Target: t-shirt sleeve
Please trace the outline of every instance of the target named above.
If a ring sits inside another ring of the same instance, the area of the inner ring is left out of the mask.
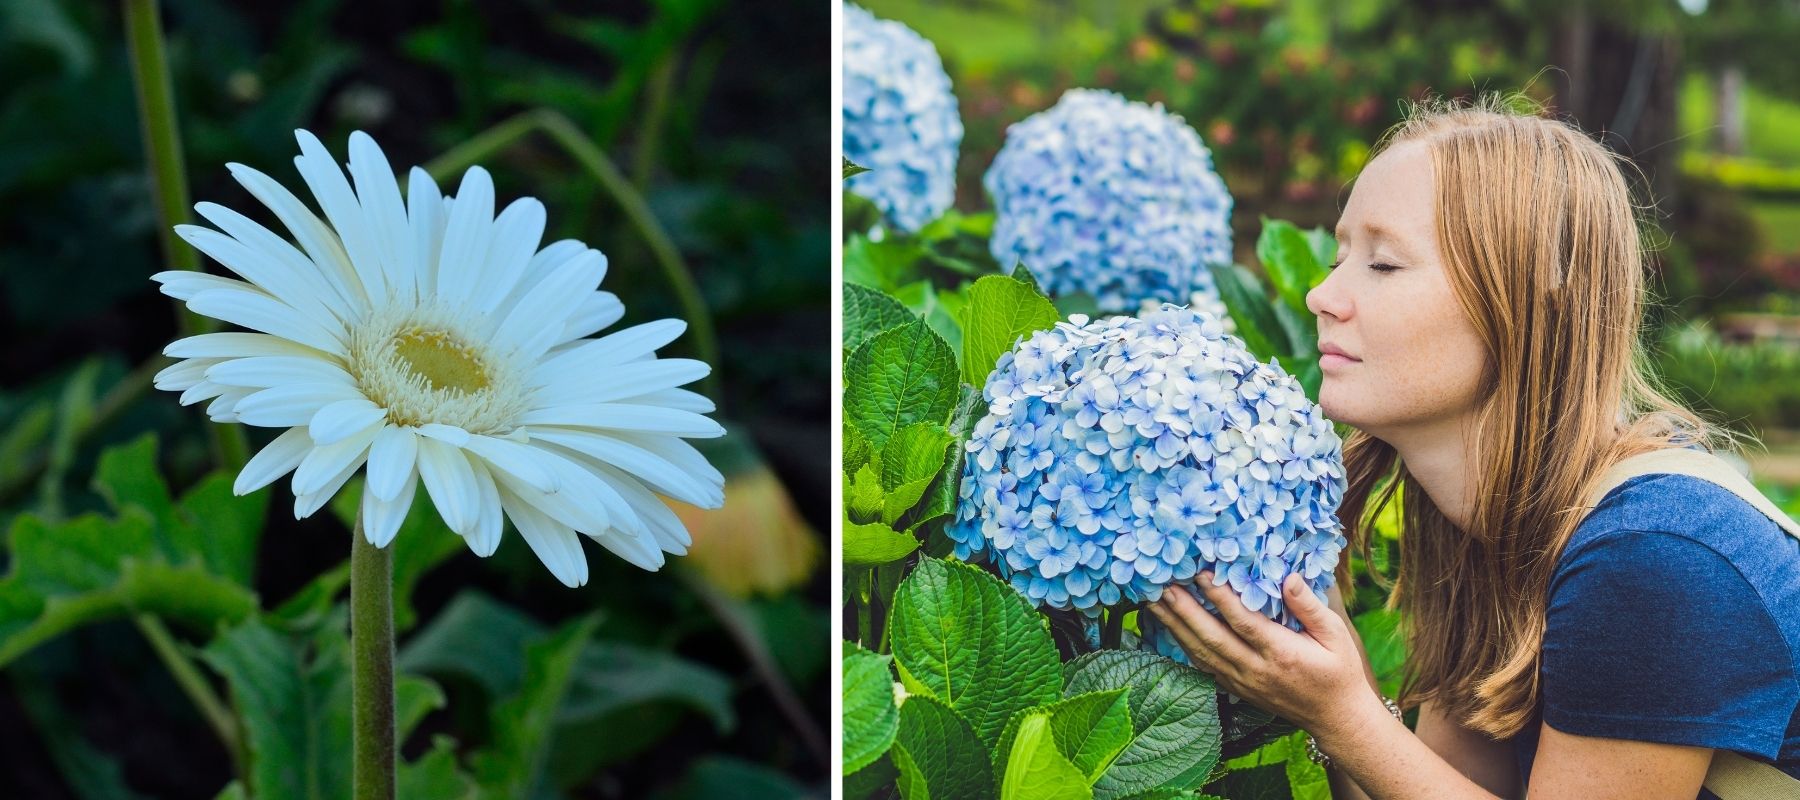
[[[1775,758],[1800,692],[1790,652],[1760,596],[1727,559],[1707,545],[1673,533],[1616,530],[1583,543],[1579,550],[1565,554],[1551,589],[1542,661],[1544,722],[1569,734],[1715,748]]]

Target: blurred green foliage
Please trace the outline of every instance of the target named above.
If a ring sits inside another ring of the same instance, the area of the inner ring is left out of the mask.
[[[295,522],[285,484],[237,499],[207,446],[205,416],[145,387],[175,331],[173,306],[147,278],[163,266],[117,4],[0,0],[0,333],[13,343],[0,354],[0,573],[0,795],[37,798],[342,797],[349,763],[343,599],[353,484],[329,513]],[[829,7],[805,2],[779,9],[694,0],[594,4],[468,0],[402,5],[317,0],[264,4],[164,0],[162,15],[193,197],[262,214],[223,167],[240,161],[292,183],[293,129],[313,129],[336,151],[353,128],[374,134],[397,166],[420,165],[525,110],[559,113],[616,162],[691,268],[718,330],[721,411],[742,452],[760,452],[814,530],[826,529],[829,293]],[[395,546],[403,797],[607,798],[792,797],[819,793],[828,767],[815,746],[827,712],[825,574],[775,598],[731,599],[679,565],[648,574],[595,551],[592,583],[573,592],[555,584],[514,536],[490,560],[472,558],[421,496]],[[609,254],[607,286],[627,303],[626,325],[682,313],[651,251],[609,194],[548,137],[526,136],[483,158],[504,196],[535,195],[550,208],[549,238],[579,238]]]

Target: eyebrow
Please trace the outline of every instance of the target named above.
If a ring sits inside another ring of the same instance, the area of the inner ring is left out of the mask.
[[[1404,256],[1411,258],[1415,255],[1404,244],[1401,238],[1397,236],[1394,230],[1386,227],[1377,222],[1371,222],[1362,226],[1375,239],[1388,241]],[[1341,245],[1348,237],[1344,235],[1344,228],[1340,225],[1334,229],[1333,235]]]

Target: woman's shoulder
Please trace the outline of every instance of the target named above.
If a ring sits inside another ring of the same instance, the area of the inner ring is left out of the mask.
[[[1650,474],[1633,478],[1610,491],[1579,526],[1564,547],[1561,568],[1594,549],[1651,556],[1658,549],[1690,550],[1696,546],[1716,553],[1724,561],[1754,573],[1787,572],[1800,594],[1800,539],[1791,536],[1767,516],[1733,492],[1708,481],[1682,474]]]

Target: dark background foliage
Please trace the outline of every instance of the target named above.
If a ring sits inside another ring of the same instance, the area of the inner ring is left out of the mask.
[[[718,327],[719,415],[745,450],[759,452],[814,532],[828,530],[829,240],[829,5],[825,3],[483,1],[232,3],[216,0],[165,0],[163,16],[192,196],[268,218],[224,168],[242,161],[296,188],[294,128],[314,130],[340,158],[351,129],[373,134],[398,169],[426,162],[518,112],[546,107],[567,116],[635,182],[691,268]],[[119,6],[106,3],[0,0],[0,336],[0,523],[24,511],[58,517],[103,507],[88,487],[99,450],[152,430],[160,435],[163,475],[179,491],[212,467],[203,414],[163,392],[119,390],[125,376],[176,336],[174,306],[147,278],[163,267]],[[664,704],[635,712],[636,757],[614,759],[569,792],[574,797],[641,797],[706,780],[709,756],[726,755],[815,786],[825,775],[707,607],[675,575],[643,573],[592,547],[593,579],[580,590],[562,589],[513,535],[489,561],[460,552],[422,578],[413,599],[424,625],[471,586],[549,626],[600,608],[600,638],[663,650],[729,677],[731,726]],[[231,778],[231,762],[130,626],[114,621],[67,635],[0,674],[0,795],[39,798],[83,797],[69,777],[91,756],[148,797],[210,797]],[[546,240],[575,237],[605,251],[612,263],[604,286],[625,300],[627,324],[683,314],[644,243],[610,196],[543,136],[529,136],[484,159],[502,198],[537,195],[550,210]],[[826,580],[821,571],[790,593],[748,601],[754,627],[821,728],[830,708],[826,673]],[[253,585],[266,606],[276,604],[348,555],[346,528],[327,513],[293,521],[285,481],[274,486]],[[449,681],[449,707],[428,718],[409,755],[436,732],[481,741],[481,695]],[[83,418],[95,423],[63,454],[57,442]],[[692,356],[692,333],[668,351]],[[269,437],[250,430],[252,448]]]

